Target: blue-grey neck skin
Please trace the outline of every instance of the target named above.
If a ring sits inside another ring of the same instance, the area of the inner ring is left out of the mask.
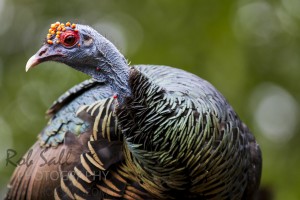
[[[123,102],[124,98],[125,97],[130,95],[130,89],[128,83],[129,75],[129,71],[130,69],[125,58],[112,43],[102,36],[101,35],[101,39],[99,42],[98,40],[99,44],[97,44],[98,50],[103,56],[104,60],[100,59],[99,63],[100,67],[100,74],[102,69],[101,65],[105,65],[109,67],[107,68],[103,68],[104,71],[104,69],[108,69],[107,73],[105,72],[108,83],[111,85],[113,91],[115,91],[118,96],[118,100],[122,102]]]
[[[129,86],[128,87],[129,71],[130,69],[125,58],[112,43],[96,31],[88,26],[78,24],[77,27],[79,31],[80,37],[80,47],[70,49],[66,49],[68,52],[68,59],[64,58],[60,61],[92,77],[97,80],[107,82],[111,86],[113,91],[117,94],[119,102],[123,102],[124,97],[128,96],[131,94]]]

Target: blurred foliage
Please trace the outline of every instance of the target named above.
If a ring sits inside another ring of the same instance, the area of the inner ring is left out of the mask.
[[[300,159],[298,154],[300,150],[299,108],[300,90],[299,84],[300,76],[300,0],[229,0],[217,1],[191,0],[183,1],[161,0],[134,0],[122,1],[114,0],[88,1],[76,0],[70,1],[0,0],[0,170],[0,195],[4,194],[6,184],[14,168],[12,165],[5,166],[6,149],[16,149],[20,158],[33,143],[47,121],[44,116],[45,111],[58,96],[75,84],[87,78],[86,76],[60,64],[54,63],[46,63],[28,73],[24,70],[27,59],[37,51],[47,33],[50,23],[58,21],[64,22],[69,21],[91,25],[109,38],[126,56],[132,64],[162,64],[185,69],[209,81],[224,94],[236,111],[254,133],[263,151],[263,167],[262,186],[269,188],[274,192],[276,199],[300,199]]]

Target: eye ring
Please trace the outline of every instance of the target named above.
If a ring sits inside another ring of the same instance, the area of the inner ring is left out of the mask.
[[[60,37],[60,42],[66,47],[72,47],[78,43],[79,39],[79,37],[78,32],[70,31],[65,31],[67,32],[63,32]]]
[[[68,35],[70,36],[65,37],[63,43],[67,46],[73,46],[75,44],[76,40],[76,38],[72,35]]]

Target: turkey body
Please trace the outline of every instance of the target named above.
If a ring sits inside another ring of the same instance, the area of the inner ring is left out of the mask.
[[[208,82],[194,75],[179,69],[163,66],[140,65],[130,68],[129,85],[132,95],[125,98],[124,102],[119,102],[113,96],[115,91],[105,83],[90,80],[76,86],[60,98],[48,111],[52,118],[40,135],[39,140],[33,146],[33,157],[36,162],[30,167],[22,166],[17,167],[9,185],[9,190],[6,199],[180,199],[252,199],[259,186],[262,162],[260,149],[249,129],[242,122],[223,96]],[[65,156],[60,163],[53,165],[40,165],[44,161],[40,159],[41,152],[47,148],[45,155],[49,158],[60,155],[64,152],[71,152],[69,156]],[[49,178],[49,172],[59,174],[59,178]]]

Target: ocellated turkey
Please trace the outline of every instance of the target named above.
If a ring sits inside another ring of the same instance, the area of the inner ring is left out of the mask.
[[[27,61],[26,70],[46,61],[54,61],[63,63],[94,78],[76,86],[60,98],[47,112],[53,116],[40,135],[41,148],[36,142],[34,158],[39,160],[39,153],[47,148],[48,157],[59,154],[64,150],[71,152],[70,156],[65,158],[65,162],[54,167],[48,166],[41,168],[36,164],[30,168],[18,167],[11,180],[7,199],[40,199],[47,194],[48,198],[63,199],[250,199],[254,198],[260,182],[262,161],[260,149],[252,134],[225,99],[210,83],[186,71],[166,66],[147,65],[129,66],[127,61],[111,42],[89,26],[69,23],[63,24],[58,22],[51,25],[46,41],[39,51]],[[35,180],[33,175],[29,180],[18,179],[18,173],[25,174],[29,172],[35,174],[50,172],[60,172],[59,180]]]

